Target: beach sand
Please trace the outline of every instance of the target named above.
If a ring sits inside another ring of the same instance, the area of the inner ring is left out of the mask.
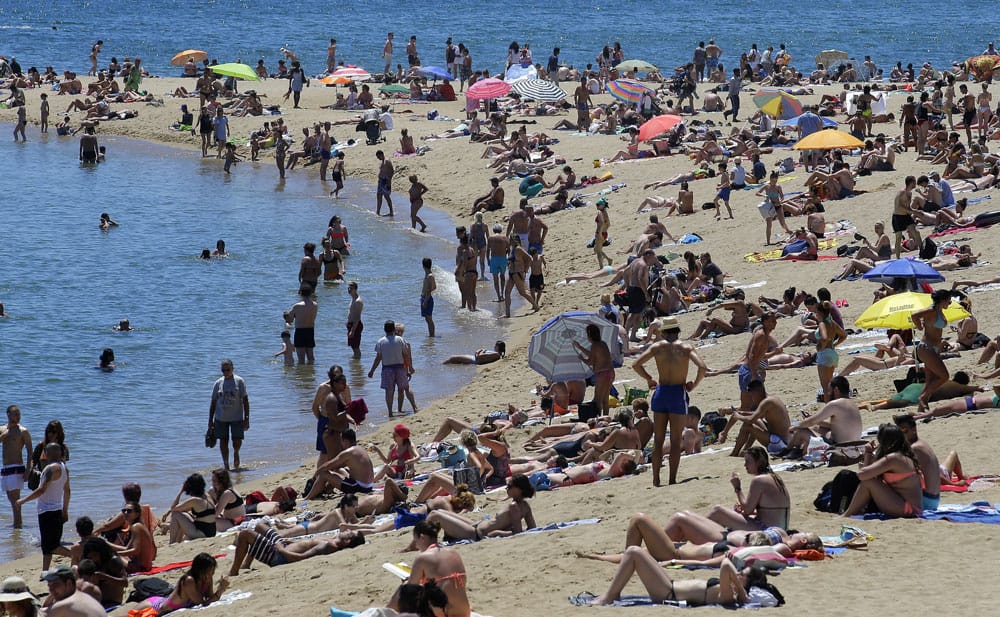
[[[578,614],[565,597],[584,591],[603,593],[615,569],[612,565],[575,558],[574,551],[619,552],[629,515],[643,511],[662,521],[678,510],[706,511],[711,505],[734,502],[729,477],[734,470],[745,476],[741,459],[728,458],[728,451],[682,459],[679,485],[654,489],[649,474],[538,494],[531,504],[539,524],[600,516],[599,524],[458,547],[468,570],[468,589],[474,610],[486,615]],[[849,551],[831,560],[784,572],[773,580],[787,599],[787,609],[806,617],[830,614],[835,605],[848,614],[912,613],[975,614],[985,608],[984,595],[974,588],[1000,545],[991,527],[922,520],[850,521],[876,536],[867,551]],[[555,286],[567,274],[593,271],[596,259],[585,243],[592,237],[594,209],[587,207],[547,216],[547,289],[540,314],[523,313],[511,319],[507,359],[481,368],[476,378],[458,393],[426,405],[407,421],[417,443],[428,440],[444,416],[459,416],[474,421],[507,403],[527,406],[539,377],[526,366],[528,337],[548,317],[570,309],[595,310],[604,280]],[[383,561],[412,561],[414,554],[399,554],[410,538],[409,530],[375,536],[360,549],[272,569],[261,566],[232,580],[232,588],[253,592],[253,598],[236,603],[240,611],[325,616],[329,606],[355,610],[384,604],[400,581],[381,569]],[[846,299],[845,318],[850,323],[870,304],[874,285],[863,281],[828,284],[843,262],[750,264],[742,255],[762,249],[763,225],[753,191],[735,191],[731,200],[736,219],[714,222],[712,211],[662,220],[675,236],[694,231],[706,240],[691,247],[666,247],[658,252],[708,251],[731,279],[745,285],[765,281],[765,286],[748,289],[748,298],[779,297],[788,285],[811,291],[828,285],[835,299]],[[549,129],[559,118],[530,116],[529,131],[541,130],[561,140],[554,148],[581,176],[609,172],[628,186],[609,196],[613,257],[643,230],[648,216],[634,212],[645,195],[641,184],[692,169],[691,161],[680,155],[591,168],[593,159],[608,158],[627,144],[616,136],[577,136]],[[394,158],[397,190],[406,187],[405,176],[415,172],[430,189],[426,203],[468,223],[472,196],[486,193],[490,176],[480,145],[456,139],[428,142],[433,150],[421,157]],[[993,451],[1000,421],[995,414],[983,414],[920,424],[919,431],[941,457],[957,449],[968,474],[1000,473]],[[893,197],[906,175],[928,173],[930,165],[914,161],[913,151],[898,156],[896,171],[859,178],[858,187],[869,192],[848,200],[826,202],[828,222],[849,218],[870,239],[874,222],[890,218]],[[198,156],[198,138],[166,128],[178,118],[181,102],[197,109],[197,99],[165,98],[165,105],[115,105],[139,110],[139,119],[102,123],[99,131],[177,145],[179,156]],[[793,498],[792,527],[835,536],[844,520],[814,510],[811,501],[837,470],[822,468],[781,474]],[[395,124],[382,148],[388,152],[397,149],[399,130],[405,126],[416,139],[454,127],[464,115],[462,95],[457,103],[395,103]],[[767,380],[768,393],[781,396],[792,414],[813,409],[818,382],[814,368],[772,371]],[[347,119],[354,113],[319,109],[333,100],[335,90],[313,87],[303,90],[302,111],[282,106],[293,136],[315,121]],[[739,401],[735,375],[707,378],[691,397],[703,412]],[[711,367],[722,367],[738,361],[748,341],[746,334],[725,337],[698,351]],[[891,380],[905,375],[898,370],[854,375],[849,379],[863,399],[882,399],[893,393]],[[188,559],[198,552],[225,553],[232,536],[161,547],[157,563]],[[314,462],[310,444],[302,443],[303,467],[242,487],[243,492],[289,484],[300,489]],[[1000,325],[997,290],[971,295],[981,331],[993,335]],[[376,173],[375,148],[361,146],[347,151],[347,176],[373,181]],[[985,261],[1000,264],[996,230],[984,230],[945,238],[969,240]],[[39,555],[0,566],[0,577],[23,575],[37,592]],[[241,87],[266,94],[265,104],[278,103],[286,82],[271,80]],[[1000,488],[969,494],[943,495],[942,502],[1000,501]],[[190,80],[148,78],[142,86],[159,97]],[[714,198],[716,180],[692,182],[696,207]],[[277,174],[267,152],[260,163],[239,164],[234,173]],[[231,119],[233,136],[245,135],[272,117]],[[490,225],[517,207],[516,183],[506,182],[507,209],[485,216]],[[996,265],[946,275],[982,280],[998,273]],[[800,167],[782,185],[786,192],[801,190],[807,175]],[[948,362],[949,370],[972,369],[978,350]],[[691,334],[703,312],[680,315],[683,337]],[[864,412],[866,427],[889,421],[893,412]],[[51,96],[53,128],[70,98]],[[29,120],[38,120],[38,90],[27,92]],[[422,366],[417,357],[415,379],[431,379],[441,367]],[[334,127],[337,140],[364,138],[350,126]],[[783,341],[799,320],[780,320],[775,335]],[[395,194],[398,219],[404,221],[408,205],[403,193]],[[705,578],[713,572],[672,570],[671,576]],[[458,120],[451,122],[425,120],[431,108]],[[28,126],[29,147],[44,147],[35,126]],[[117,508],[117,487],[108,486],[108,514]],[[391,428],[382,427],[370,440],[387,445]],[[531,433],[531,429],[511,431],[515,449]],[[990,200],[970,207],[972,215],[994,209]],[[802,99],[808,104],[818,102],[821,93],[839,89],[830,86]],[[769,168],[791,150],[763,156]],[[874,131],[898,135],[897,125],[879,124]],[[743,117],[752,111],[751,93],[743,93]],[[896,111],[906,96],[895,92],[888,101]],[[618,380],[636,380],[629,367],[617,371]],[[250,435],[243,456],[252,459],[255,436]],[[330,510],[334,502],[312,502],[309,509]],[[205,615],[232,614],[233,608],[210,608]],[[482,510],[495,513],[500,502],[487,499]],[[721,121],[721,113],[699,114],[696,119]],[[71,517],[104,515],[72,509]],[[290,173],[319,174],[316,166]],[[3,109],[0,120],[11,121],[15,114]],[[625,593],[643,592],[634,580]],[[790,219],[789,227],[804,226],[804,219]],[[431,230],[450,239],[453,230]],[[229,558],[220,561],[220,571],[229,568]],[[191,470],[177,469],[178,481]],[[674,187],[656,194],[677,195]],[[70,523],[63,538],[73,537]],[[614,609],[591,609],[609,615]],[[175,581],[180,571],[165,576]]]

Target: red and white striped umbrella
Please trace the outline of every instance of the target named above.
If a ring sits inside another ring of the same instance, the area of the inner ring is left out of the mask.
[[[466,92],[466,97],[473,99],[494,99],[506,95],[511,89],[511,85],[501,80],[494,78],[488,78],[475,82]]]

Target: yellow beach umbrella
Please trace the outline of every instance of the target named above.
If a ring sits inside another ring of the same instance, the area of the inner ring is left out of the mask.
[[[830,129],[817,131],[798,141],[793,147],[795,150],[828,150],[841,148],[850,149],[863,147],[864,143],[849,133],[843,131]]]
[[[188,49],[177,54],[171,59],[170,64],[174,66],[182,66],[190,59],[197,63],[207,59],[208,55],[205,51],[193,49]]]
[[[855,325],[862,328],[882,328],[903,330],[910,329],[914,327],[910,317],[914,313],[932,306],[933,302],[930,294],[911,292],[906,292],[889,296],[880,300],[869,307],[855,320]],[[955,322],[969,317],[969,313],[958,303],[952,302],[943,312],[945,320],[949,323]]]

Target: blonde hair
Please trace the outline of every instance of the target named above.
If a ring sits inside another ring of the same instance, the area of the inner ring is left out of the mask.
[[[405,330],[405,325],[399,322],[395,322],[395,333],[397,336],[401,336],[404,334]]]

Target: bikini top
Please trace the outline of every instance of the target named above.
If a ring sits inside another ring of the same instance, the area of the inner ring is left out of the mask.
[[[225,510],[235,509],[244,505],[244,499],[233,490],[228,488],[228,491],[232,493],[236,499],[225,507]]]
[[[884,472],[882,475],[883,480],[888,484],[893,485],[900,483],[900,482],[917,474],[916,470],[911,470],[907,472]]]
[[[215,510],[213,507],[209,507],[204,510],[192,510],[191,515],[196,519],[206,518],[210,516],[214,518]]]
[[[942,314],[938,313],[934,322],[934,327],[938,329],[943,329],[947,324],[947,323]]]

